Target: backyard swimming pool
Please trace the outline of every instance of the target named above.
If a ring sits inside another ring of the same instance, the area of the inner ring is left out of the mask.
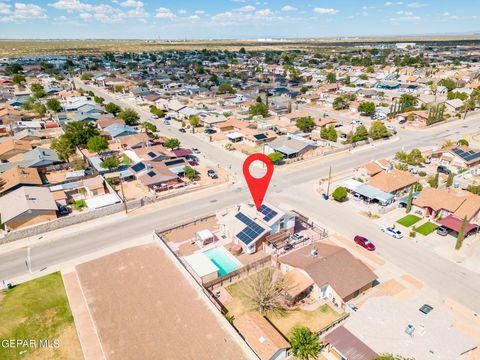
[[[217,247],[203,252],[219,269],[219,276],[223,276],[238,269],[242,265],[235,259],[233,255],[228,252],[225,248],[221,247]]]

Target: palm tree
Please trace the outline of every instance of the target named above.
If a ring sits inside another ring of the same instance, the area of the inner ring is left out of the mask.
[[[296,358],[303,360],[316,359],[319,352],[320,352],[321,348],[317,334],[316,334],[306,327],[295,327],[292,331],[290,338],[291,351]]]
[[[264,269],[254,274],[246,279],[243,294],[247,301],[252,305],[253,309],[264,315],[268,313],[275,313],[280,314],[284,311],[283,302],[284,298],[283,291],[284,287],[282,281],[274,281],[273,277],[274,273],[274,269]]]

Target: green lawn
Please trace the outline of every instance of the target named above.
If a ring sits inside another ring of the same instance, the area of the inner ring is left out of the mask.
[[[410,227],[422,219],[421,218],[415,215],[406,215],[406,216],[396,221],[398,223],[406,227]]]
[[[81,353],[80,345],[76,333],[73,321],[73,317],[69,305],[61,276],[59,272],[23,283],[9,290],[3,290],[0,295],[0,339],[16,339],[57,340],[61,343],[57,349],[29,348],[16,348],[0,347],[0,359],[18,359],[33,358],[38,359],[57,358],[62,359],[74,357]],[[19,352],[27,350],[25,354],[19,354]]]
[[[414,230],[417,232],[425,236],[427,236],[438,228],[438,225],[435,224],[430,222],[426,222]]]

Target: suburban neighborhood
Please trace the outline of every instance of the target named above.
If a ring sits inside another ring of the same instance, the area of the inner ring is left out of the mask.
[[[140,1],[114,2],[110,5],[68,1],[45,4],[0,3],[0,24],[10,31],[0,43],[0,359],[101,359],[420,360],[480,360],[480,39],[477,34],[440,28],[432,14],[414,15],[443,7],[434,3],[372,2],[347,18],[345,9],[315,7],[313,20],[326,19],[338,36],[309,36],[309,25],[294,25],[294,14],[307,19],[300,2],[270,10],[265,4],[234,0],[234,8],[214,16],[202,10],[158,8],[148,21],[168,21],[167,34],[181,24],[202,30],[209,15],[219,29],[230,28],[237,17],[247,24],[274,21],[287,27],[299,26],[299,36],[241,36],[192,34],[141,40],[98,34],[79,40],[27,35],[23,41],[9,35],[35,11],[35,21],[51,20],[62,24],[76,13],[82,28],[108,23],[116,32],[125,19],[147,19],[147,5]],[[403,33],[447,34],[398,36],[391,32],[343,36],[342,26],[363,21],[378,9],[378,27],[390,20]],[[442,15],[443,21],[471,21],[469,14],[456,16],[451,8]],[[405,21],[434,24],[431,31],[406,29]],[[64,15],[56,17],[42,5]]]

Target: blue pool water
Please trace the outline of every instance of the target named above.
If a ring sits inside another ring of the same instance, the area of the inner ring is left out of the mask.
[[[239,268],[240,266],[232,257],[234,255],[230,255],[226,249],[222,248],[214,248],[203,252],[219,269],[219,276],[223,276]]]

